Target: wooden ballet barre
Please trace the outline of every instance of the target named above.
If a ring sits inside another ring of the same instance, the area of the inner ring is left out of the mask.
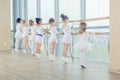
[[[82,20],[74,20],[69,22],[87,22],[92,21],[105,20],[110,18],[108,17],[102,17],[100,18],[94,18]]]
[[[78,22],[87,22],[92,21],[105,20],[110,18],[108,17],[102,17],[98,18],[92,18],[88,19],[76,20],[70,20],[69,23]],[[56,22],[56,24],[60,24],[64,22],[62,22]],[[43,23],[43,25],[48,25],[50,23]]]

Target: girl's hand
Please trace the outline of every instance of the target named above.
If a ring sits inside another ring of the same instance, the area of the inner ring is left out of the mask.
[[[64,33],[63,32],[59,32],[59,35],[64,35]]]
[[[23,32],[22,27],[20,29],[21,32]]]
[[[95,32],[96,35],[105,35],[107,33],[103,32]]]
[[[79,35],[79,32],[71,32],[72,35]]]
[[[92,32],[88,32],[88,34],[92,35],[96,35],[94,34],[99,35],[104,35],[106,33],[102,32],[94,32],[96,33]]]
[[[50,31],[49,33],[48,30],[44,29],[43,31],[45,34],[50,35]]]

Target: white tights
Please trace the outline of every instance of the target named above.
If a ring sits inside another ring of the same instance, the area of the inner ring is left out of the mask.
[[[34,39],[30,41],[30,43],[31,53],[34,54],[35,52],[35,40]]]
[[[19,46],[20,39],[18,38],[16,38],[15,46],[15,50],[18,50]]]
[[[87,51],[88,50],[84,49],[80,51],[80,61],[81,65],[86,66],[86,55]]]

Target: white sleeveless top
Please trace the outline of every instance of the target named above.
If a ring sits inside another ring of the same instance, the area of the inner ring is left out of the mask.
[[[15,37],[18,38],[22,38],[22,31],[20,30],[21,26],[21,24],[19,22],[16,26],[16,30]]]
[[[69,25],[65,25],[67,26],[63,29],[62,29],[64,34],[62,40],[63,43],[71,43],[72,39],[71,31],[72,33],[70,26]]]
[[[36,29],[36,33],[35,42],[38,43],[43,43],[43,32],[44,34],[43,30],[44,30],[43,26],[40,26],[40,27]]]
[[[57,34],[59,34],[59,33],[56,28],[55,26],[53,27],[49,30],[50,34],[49,44],[50,43],[54,41],[57,43]]]
[[[50,37],[55,37],[55,39],[58,33],[59,35],[59,33],[56,28],[57,27],[52,27],[49,31],[50,33]]]
[[[74,49],[77,51],[86,50],[87,51],[92,49],[93,44],[88,41],[88,39],[87,39],[90,34],[86,32],[83,33],[78,35],[79,36],[78,40],[74,45]]]
[[[79,34],[79,40],[83,40],[87,41],[87,39],[89,35],[89,33],[85,32],[81,34]]]
[[[22,37],[28,36],[29,30],[28,32],[28,27],[26,26],[21,30],[23,30],[23,34]]]
[[[31,28],[30,26],[31,32],[31,38],[35,38],[37,31],[37,30],[36,26],[32,26]]]
[[[41,26],[42,27],[37,28],[36,32],[37,30],[37,34],[43,34],[43,29],[45,29]]]

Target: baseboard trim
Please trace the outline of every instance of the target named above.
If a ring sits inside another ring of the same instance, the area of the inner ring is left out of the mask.
[[[0,50],[0,52],[7,52],[12,50]]]
[[[118,70],[110,68],[109,71],[111,73],[115,73],[120,74],[120,70]]]

